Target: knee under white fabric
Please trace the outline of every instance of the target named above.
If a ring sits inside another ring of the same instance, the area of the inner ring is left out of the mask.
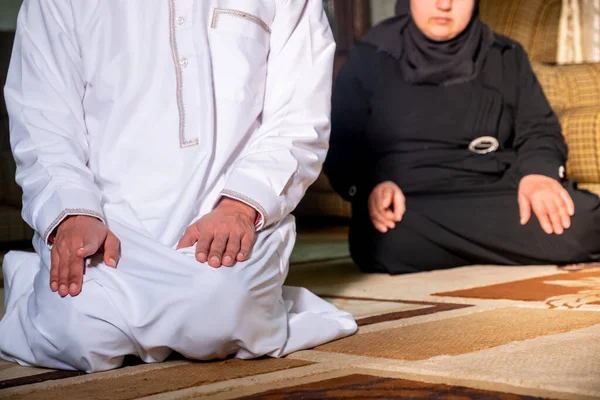
[[[195,261],[193,249],[175,251],[114,221],[109,222],[111,229],[121,240],[123,254],[116,271],[102,264],[100,259],[92,259],[86,269],[82,293],[75,297],[61,297],[49,290],[49,268],[45,257],[32,253],[10,252],[4,262],[7,313],[0,323],[0,357],[26,365],[83,370],[90,372],[111,369],[120,366],[125,355],[133,354],[148,362],[161,362],[174,350],[190,358],[206,360],[233,355],[239,358],[252,358],[264,355],[279,357],[295,351],[312,347],[354,333],[357,327],[351,315],[336,308],[305,289],[282,287],[288,268],[287,261],[294,242],[293,220],[285,220],[278,228],[260,232],[250,260],[230,268],[215,269]]]

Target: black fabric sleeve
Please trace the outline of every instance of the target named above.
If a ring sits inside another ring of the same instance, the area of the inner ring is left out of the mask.
[[[365,150],[364,137],[370,113],[370,99],[373,85],[376,75],[373,70],[374,58],[378,56],[375,48],[369,45],[359,44],[352,49],[348,58],[338,74],[333,88],[330,145],[328,154],[324,164],[324,171],[333,189],[344,199],[350,201],[355,196],[362,194],[360,190],[365,190],[364,177],[368,157]]]
[[[517,152],[517,161],[519,173],[519,179],[530,174],[537,174],[547,176],[559,180],[563,178],[561,174],[567,159],[567,146],[561,131],[561,127],[556,115],[553,111],[533,70],[525,51],[521,46],[516,46],[516,51],[519,74],[519,92],[516,106],[515,123],[515,137],[514,146]]]

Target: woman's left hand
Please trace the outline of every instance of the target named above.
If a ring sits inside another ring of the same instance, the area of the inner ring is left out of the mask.
[[[522,226],[527,224],[531,216],[531,209],[535,213],[543,230],[548,234],[554,233],[560,235],[571,226],[570,217],[574,216],[574,204],[572,198],[559,182],[551,178],[541,175],[528,175],[520,180],[518,195],[518,199]]]

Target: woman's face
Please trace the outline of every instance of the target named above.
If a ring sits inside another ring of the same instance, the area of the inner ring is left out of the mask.
[[[420,30],[429,38],[436,41],[444,41],[452,39],[461,33],[468,25],[472,15],[475,3],[475,0],[411,0],[411,14],[414,21]]]

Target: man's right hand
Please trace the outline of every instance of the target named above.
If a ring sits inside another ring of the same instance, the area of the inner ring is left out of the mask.
[[[90,216],[70,216],[59,225],[51,253],[50,287],[53,292],[58,292],[61,297],[68,295],[75,296],[79,294],[82,288],[85,259],[103,250],[104,254],[104,262],[108,267],[116,268],[120,255],[120,241],[106,226],[102,221]]]
[[[380,232],[385,233],[390,229],[394,229],[396,223],[401,221],[406,210],[405,197],[402,191],[394,182],[386,181],[376,186],[370,194],[368,202],[369,214],[374,227]]]

